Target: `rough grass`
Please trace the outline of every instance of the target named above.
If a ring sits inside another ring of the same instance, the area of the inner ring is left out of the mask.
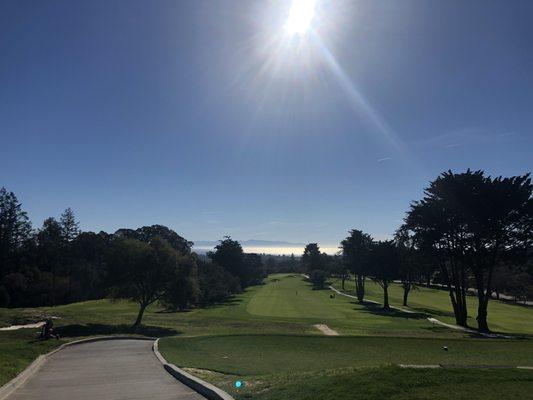
[[[55,340],[43,341],[37,340],[37,331],[33,329],[26,329],[19,331],[0,332],[0,386],[4,384],[13,378],[19,373],[36,358],[41,354],[47,353],[65,342],[61,340]]]

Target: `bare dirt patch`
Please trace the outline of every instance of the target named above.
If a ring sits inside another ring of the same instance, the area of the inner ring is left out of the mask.
[[[328,336],[338,336],[339,334],[338,332],[332,329],[326,325],[324,324],[316,324],[312,326],[319,330],[325,335]]]

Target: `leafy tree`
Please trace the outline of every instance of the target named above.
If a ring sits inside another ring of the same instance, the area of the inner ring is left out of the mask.
[[[367,275],[370,259],[370,251],[372,246],[373,240],[371,236],[362,232],[362,231],[353,229],[349,233],[350,235],[341,242],[342,254],[344,262],[348,270],[352,272],[354,275],[356,290],[356,294],[359,302],[363,302],[365,291],[365,276]]]
[[[135,230],[129,229],[120,229],[115,232],[114,236],[119,237],[139,240],[148,243],[155,237],[160,237],[167,241],[175,250],[182,254],[190,254],[193,242],[188,241],[166,226],[160,225],[152,225],[150,226],[144,226]]]
[[[530,273],[528,273],[526,265],[516,266],[512,266],[508,264],[501,264],[494,269],[493,276],[493,293],[495,293],[497,299],[500,300],[501,295],[511,296],[518,300],[530,298],[530,289],[533,289],[533,278]]]
[[[370,255],[370,271],[372,275],[372,279],[380,285],[383,289],[384,298],[383,309],[386,310],[390,310],[388,291],[391,282],[398,276],[399,264],[398,252],[395,242],[391,240],[387,241],[379,241],[372,244]]]
[[[346,264],[343,259],[340,255],[337,254],[332,256],[325,255],[326,265],[326,269],[333,275],[341,278],[341,286],[342,290],[345,290],[345,281],[349,276],[349,272]]]
[[[265,266],[260,255],[255,253],[244,253],[245,277],[245,286],[257,285],[261,283],[266,276]]]
[[[215,248],[215,251],[208,253],[208,257],[215,263],[224,268],[234,276],[238,278],[241,287],[244,288],[249,285],[250,277],[249,271],[247,271],[245,257],[241,244],[238,241],[232,240],[230,236],[225,236]]]
[[[288,262],[287,260],[287,270],[291,272],[297,272],[301,269],[299,260],[296,259],[295,255],[291,253],[291,257],[290,255]]]
[[[51,282],[50,295],[51,305],[55,305],[64,302],[66,300],[63,286],[59,284],[58,276],[63,275],[68,275],[68,271],[66,267],[68,261],[66,255],[66,242],[64,241],[61,224],[52,217],[45,219],[42,227],[37,234],[37,257],[36,266],[41,271],[51,273]],[[68,292],[68,282],[66,292]]]
[[[42,271],[35,267],[29,267],[19,272],[14,272],[7,275],[2,279],[2,284],[6,289],[10,298],[10,306],[25,307],[48,306],[60,303],[66,302],[68,295],[68,280],[66,277],[54,276],[50,272]]]
[[[0,286],[0,307],[5,308],[3,307],[8,307],[10,303],[10,296],[8,290],[4,287],[6,286]]]
[[[310,273],[315,270],[324,270],[325,266],[323,254],[320,251],[319,246],[315,243],[308,243],[304,249],[302,257],[302,263],[306,271]]]
[[[172,275],[169,280],[167,289],[162,299],[162,304],[171,309],[178,309],[182,311],[188,307],[197,303],[199,298],[200,290],[198,280],[198,270],[195,258],[189,255],[181,255],[178,259],[178,267],[174,270]]]
[[[265,268],[260,255],[253,253],[245,254],[240,243],[234,240],[229,236],[225,236],[215,248],[215,252],[209,252],[208,257],[216,264],[223,267],[234,276],[238,278],[241,289],[253,285],[260,284],[266,275]]]
[[[110,265],[113,282],[112,296],[120,298],[129,298],[139,304],[139,312],[133,327],[138,327],[141,323],[144,312],[149,305],[161,299],[165,294],[168,288],[168,284],[175,275],[178,264],[179,254],[170,244],[160,237],[154,237],[149,244],[135,239],[119,239],[114,242],[110,256]]]
[[[9,192],[3,186],[0,190],[0,279],[8,273],[20,268],[19,258],[21,250],[26,242],[30,239],[31,229],[31,224],[28,219],[26,212],[23,211],[21,205],[13,192]]]
[[[417,288],[416,284],[421,275],[421,266],[424,262],[420,253],[416,247],[416,243],[412,234],[405,226],[400,227],[395,234],[395,239],[398,253],[399,265],[399,269],[398,273],[402,283],[403,293],[403,306],[407,306],[408,298],[410,291]]]
[[[328,273],[326,271],[320,270],[314,270],[309,274],[310,278],[309,279],[312,284],[314,289],[324,289],[328,277]]]
[[[533,242],[533,209],[532,186],[529,174],[507,178],[497,177],[498,178],[485,177],[481,170],[468,174],[472,183],[471,187],[460,192],[460,197],[464,208],[457,213],[465,220],[468,234],[467,240],[466,259],[473,274],[476,285],[478,300],[478,312],[477,319],[479,331],[488,331],[487,313],[488,303],[492,293],[492,278],[495,267],[504,260],[516,263],[521,263],[528,248]]]
[[[467,326],[466,294],[470,273],[474,278],[478,299],[478,313],[477,318],[479,331],[488,331],[487,312],[488,303],[492,293],[494,268],[504,260],[521,263],[533,239],[533,206],[531,181],[528,175],[506,178],[496,178],[486,177],[483,171],[468,172],[455,174],[450,171],[442,174],[426,188],[424,199],[413,203],[406,219],[406,226],[415,232],[415,237],[420,247],[437,260],[441,274],[448,288],[457,324]]]
[[[112,236],[104,232],[97,233],[91,232],[81,232],[70,245],[71,261],[72,265],[69,269],[73,283],[71,290],[72,299],[77,301],[84,300],[101,298],[105,296],[106,290],[108,285],[107,278],[107,254],[110,248]]]
[[[264,267],[268,274],[269,273],[274,273],[279,272],[279,264],[273,256],[268,256],[267,258],[266,256],[264,263]]]
[[[241,291],[240,283],[238,279],[230,273],[225,268],[213,263],[199,262],[199,269],[200,304],[204,305],[211,305],[225,300],[233,294]]]

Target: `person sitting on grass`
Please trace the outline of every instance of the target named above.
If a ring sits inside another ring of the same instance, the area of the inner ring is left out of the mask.
[[[47,318],[49,319],[46,319],[45,324],[42,326],[40,334],[40,339],[47,340],[53,337],[57,340],[59,340],[59,335],[58,335],[53,327],[53,322],[51,318]]]

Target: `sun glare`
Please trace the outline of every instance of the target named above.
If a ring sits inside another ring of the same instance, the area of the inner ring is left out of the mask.
[[[315,13],[315,6],[316,0],[293,0],[289,12],[289,16],[284,28],[289,35],[302,35],[306,33],[310,26]]]

